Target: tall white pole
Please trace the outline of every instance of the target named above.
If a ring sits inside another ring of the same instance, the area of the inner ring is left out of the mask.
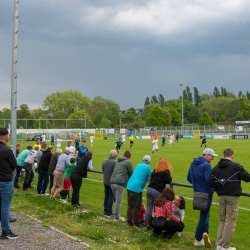
[[[183,130],[183,95],[182,84],[180,84],[181,88],[182,96],[182,132]]]
[[[14,0],[14,12],[13,33],[13,38],[12,59],[12,67],[11,88],[11,136],[10,134],[11,143],[13,146],[13,151],[16,156],[16,138],[17,118],[17,58],[18,38],[18,22],[19,0]]]
[[[85,117],[85,139],[87,139],[86,132],[86,114]]]

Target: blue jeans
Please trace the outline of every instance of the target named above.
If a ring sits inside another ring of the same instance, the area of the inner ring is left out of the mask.
[[[38,194],[41,194],[42,191],[42,194],[45,194],[45,192],[49,183],[49,176],[48,172],[47,172],[40,170],[39,169],[39,174],[37,188]],[[43,188],[42,186],[43,184]]]
[[[1,205],[1,224],[2,232],[7,233],[10,231],[10,213],[11,203],[14,191],[13,182],[0,182],[0,187]]]
[[[21,171],[23,167],[22,166],[18,166],[17,164],[16,172],[15,181],[14,182],[14,186],[17,186],[18,184],[18,179],[20,176]]]
[[[107,215],[111,215],[112,213],[112,208],[114,199],[114,195],[112,190],[110,186],[108,186],[104,185],[105,190],[103,191],[105,191],[104,204],[104,214]]]
[[[198,224],[196,229],[195,238],[197,241],[201,241],[202,239],[203,234],[206,233],[208,234],[209,232],[209,224],[210,210],[212,202],[213,196],[213,194],[211,194],[210,197],[209,205],[207,211],[202,212],[201,210],[200,215],[200,216]]]

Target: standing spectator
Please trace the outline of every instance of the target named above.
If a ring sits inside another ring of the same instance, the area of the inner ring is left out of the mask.
[[[16,144],[16,157],[18,157],[20,149],[21,149],[21,145],[20,144]]]
[[[24,165],[24,161],[32,149],[32,147],[30,146],[28,146],[27,149],[23,150],[19,155],[17,158],[17,163],[16,174],[14,183],[14,187],[16,188],[20,188],[20,186],[18,186],[18,179],[22,170],[22,169]]]
[[[46,149],[47,145],[46,143],[42,143],[41,148],[42,149],[38,152],[37,153],[37,171],[39,174],[39,166],[40,160],[42,157],[43,153]]]
[[[35,148],[36,147],[40,148],[38,149],[40,152],[41,148],[40,141],[39,139],[35,141],[37,142],[36,143],[33,147],[34,150]]]
[[[230,247],[234,232],[238,213],[239,197],[241,194],[241,180],[246,182],[250,182],[250,175],[240,164],[232,162],[234,158],[234,151],[230,148],[224,149],[223,158],[218,163],[212,170],[210,174],[209,183],[212,188],[214,188],[218,195],[219,203],[220,222],[217,234],[217,240],[216,244],[218,250],[226,250],[224,249],[237,250],[233,247]]]
[[[32,187],[31,184],[31,183],[33,179],[34,175],[33,171],[32,166],[37,159],[36,157],[37,155],[37,151],[40,149],[37,147],[35,147],[35,150],[31,150],[29,154],[26,158],[24,162],[24,164],[23,168],[24,168],[26,173],[25,178],[23,185],[23,190],[27,190],[25,189]]]
[[[56,152],[51,158],[48,172],[50,179],[50,193],[51,195],[51,190],[53,186],[53,177],[54,179],[53,174],[54,170],[55,170],[58,159],[62,152],[62,149],[61,148],[57,148]]]
[[[110,179],[115,167],[116,163],[117,163],[116,159],[117,155],[117,151],[115,150],[111,150],[110,155],[110,157],[104,160],[102,164],[103,178],[104,190],[105,194],[104,201],[104,215],[108,216],[108,217],[113,215],[112,212],[112,208],[114,199],[114,195],[112,190],[110,186]]]
[[[56,167],[53,173],[54,178],[53,181],[53,186],[51,190],[50,197],[51,200],[56,200],[55,196],[63,190],[64,180],[64,174],[66,170],[67,166],[70,163],[69,152],[70,154],[69,150],[65,150],[64,154],[60,155],[57,162]],[[57,189],[55,193],[55,191],[56,187]]]
[[[73,171],[70,177],[71,182],[73,190],[71,202],[72,204],[75,208],[79,208],[81,206],[79,203],[79,194],[82,183],[82,178],[87,178],[87,171],[89,170],[93,170],[92,161],[92,152],[90,151],[89,150],[86,154],[86,156],[82,157],[80,161],[77,164],[77,166]]]
[[[49,146],[47,150],[45,150],[40,161],[38,166],[39,172],[38,182],[37,187],[38,194],[41,194],[46,195],[45,191],[46,191],[49,181],[49,176],[48,171],[52,154],[53,147],[51,146]],[[41,186],[42,188],[42,194],[41,191]]]
[[[110,180],[111,188],[113,192],[115,199],[115,210],[114,208],[115,215],[115,219],[118,220],[125,221],[125,218],[120,216],[120,208],[123,197],[124,191],[125,186],[126,187],[127,183],[133,172],[133,167],[131,161],[130,162],[131,156],[131,152],[129,151],[125,151],[124,155],[118,158],[118,161],[112,174]]]
[[[147,210],[146,217],[147,225],[147,229],[150,229],[149,220],[152,213],[153,204],[155,199],[159,197],[166,186],[166,184],[169,184],[172,180],[171,174],[172,172],[172,168],[171,166],[166,159],[160,159],[157,164],[155,169],[152,173],[150,180],[150,182],[147,189]]]
[[[140,216],[142,201],[142,193],[147,181],[151,175],[152,173],[151,169],[149,165],[151,161],[151,157],[147,155],[145,155],[142,160],[142,163],[138,164],[135,169],[135,170],[132,175],[128,182],[127,187],[127,197],[128,201],[127,216],[127,221],[129,226],[133,226],[132,219],[132,212],[134,208],[134,226],[137,227],[142,227],[139,220]]]
[[[214,157],[218,156],[212,149],[206,148],[203,152],[203,157],[195,158],[193,162],[191,163],[187,178],[187,179],[193,186],[194,192],[200,192],[210,194],[210,199],[208,209],[205,211],[201,211],[199,221],[196,230],[195,237],[195,241],[194,246],[200,246],[211,247],[211,245],[208,234],[209,234],[209,222],[211,203],[212,205],[213,191],[209,185],[209,178],[211,170],[211,166],[210,164]]]
[[[4,128],[0,128],[0,186],[1,208],[0,206],[1,214],[1,226],[2,232],[1,239],[14,239],[18,238],[18,235],[13,234],[10,229],[10,213],[11,203],[14,191],[13,183],[12,178],[13,180],[13,172],[17,166],[17,162],[15,157],[11,148],[6,145],[9,141],[8,130]]]

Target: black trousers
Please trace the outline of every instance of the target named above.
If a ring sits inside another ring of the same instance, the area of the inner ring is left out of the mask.
[[[82,185],[82,178],[83,177],[72,174],[70,178],[73,190],[72,197],[71,201],[72,205],[76,205],[79,204],[79,197],[80,189]]]
[[[184,228],[184,224],[182,222],[170,221],[166,220],[164,227],[157,227],[152,225],[152,223],[153,217],[151,216],[149,220],[149,223],[152,228],[153,228],[155,233],[159,235],[160,234],[162,233],[165,239],[166,238],[170,238],[177,232],[182,232]]]
[[[53,180],[54,176],[53,175],[49,175],[50,179],[50,193],[51,195],[51,190],[53,186]]]
[[[131,224],[132,222],[132,212],[134,208],[134,223],[138,225],[139,223],[140,225],[140,217],[142,201],[142,193],[138,193],[128,190],[127,191],[127,198],[128,202],[127,215],[127,222]]]

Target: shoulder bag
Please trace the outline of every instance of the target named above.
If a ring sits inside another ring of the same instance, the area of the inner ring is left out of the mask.
[[[157,216],[153,217],[152,222],[152,227],[158,227],[163,228],[165,226],[166,218],[164,217],[155,217]],[[155,211],[155,205],[154,207],[154,213]]]

